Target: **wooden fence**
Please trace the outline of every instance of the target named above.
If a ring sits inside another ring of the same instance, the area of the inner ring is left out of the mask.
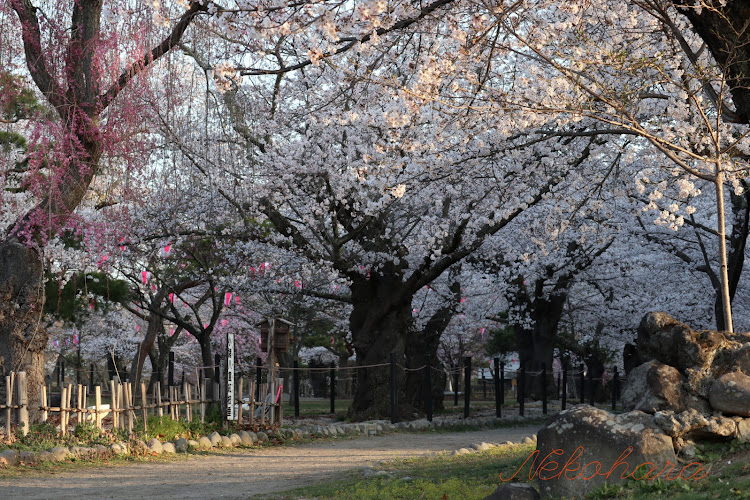
[[[214,384],[213,397],[209,398],[207,394],[207,379],[203,379],[198,387],[185,382],[180,386],[169,386],[162,390],[159,383],[154,384],[151,394],[147,394],[147,383],[140,383],[139,393],[135,393],[131,383],[112,380],[104,395],[111,403],[102,403],[102,386],[95,386],[93,395],[88,393],[88,386],[80,384],[69,384],[62,386],[60,395],[55,394],[54,401],[59,406],[52,406],[53,395],[43,383],[38,389],[40,406],[30,406],[26,372],[12,372],[6,377],[5,394],[5,404],[0,404],[0,417],[5,416],[5,436],[12,436],[14,427],[25,435],[29,432],[30,419],[41,422],[60,423],[60,433],[65,436],[71,428],[85,422],[93,423],[99,429],[121,429],[132,433],[138,421],[139,428],[147,429],[148,416],[152,415],[191,422],[198,412],[201,423],[205,421],[207,408],[212,403],[221,401],[214,396],[221,393],[219,384]],[[250,383],[246,399],[242,397],[243,379],[239,379],[238,397],[233,403],[238,406],[238,424],[263,427],[283,424],[283,400],[265,398],[260,402],[255,399],[255,381]],[[267,384],[261,384],[260,394],[266,395]],[[243,406],[248,406],[247,418],[243,418]]]

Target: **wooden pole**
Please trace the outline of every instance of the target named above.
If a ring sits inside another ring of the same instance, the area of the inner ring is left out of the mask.
[[[117,396],[117,392],[114,379],[110,381],[111,408],[113,419],[113,430],[118,428]]]
[[[262,410],[261,411],[260,419],[260,423],[262,426],[265,422],[265,415],[266,411],[267,397],[264,397],[267,392],[266,387],[269,384],[261,384],[261,392],[264,396],[262,400],[261,405]]]
[[[256,381],[251,381],[250,394],[250,408],[249,423],[252,427],[255,413],[256,401]]]
[[[154,386],[155,400],[156,400],[157,410],[158,415],[160,418],[163,417],[163,413],[162,400],[160,386],[160,381],[157,381]]]
[[[186,420],[188,423],[192,421],[192,406],[190,402],[192,398],[192,392],[190,384],[188,382],[184,382],[183,391],[185,396],[186,404]]]
[[[470,356],[465,358],[464,369],[464,386],[465,384],[464,393],[464,419],[469,418],[470,408],[471,386],[472,364],[472,359]]]
[[[132,394],[130,388],[130,383],[126,382],[123,389],[124,397],[124,407],[127,423],[128,434],[131,434],[133,431],[133,420],[131,411],[132,401]]]
[[[144,432],[147,432],[148,404],[147,406],[147,388],[145,382],[141,382],[140,386],[141,390],[141,413],[143,421]]]
[[[61,420],[61,433],[64,437],[67,433],[67,428],[66,413],[65,409],[67,400],[67,388],[62,386],[61,391],[60,410]]]
[[[23,436],[27,435],[29,431],[28,395],[27,388],[27,379],[25,370],[18,373],[18,400],[19,410],[18,414],[19,424],[21,427],[21,431]]]
[[[240,425],[242,424],[243,404],[242,396],[243,392],[243,384],[244,378],[240,376],[238,383],[238,389],[237,394],[239,395],[238,408],[238,421]]]
[[[10,376],[6,376],[6,437],[10,438],[11,434],[12,411],[13,391],[14,374],[12,371]]]
[[[84,407],[82,406],[83,402],[82,388],[82,384],[77,384],[77,399],[76,397],[77,403],[77,425],[80,425],[82,423],[83,411]]]
[[[94,389],[95,393],[94,395],[95,399],[95,424],[98,429],[102,428],[101,402],[101,385],[96,385]]]
[[[497,419],[502,417],[501,389],[500,380],[499,357],[493,358],[494,370],[493,378],[495,394],[496,415]]]
[[[201,423],[205,423],[206,405],[206,392],[207,386],[206,379],[204,376],[201,380],[200,393],[200,413]]]
[[[391,401],[391,423],[394,424],[398,421],[398,402],[396,382],[396,369],[395,354],[390,352],[390,379]]]
[[[294,369],[293,374],[293,380],[294,390],[293,394],[294,400],[294,413],[295,417],[299,417],[300,411],[299,405],[300,389],[299,385],[300,381],[299,370],[299,364],[297,360],[294,360],[293,365]]]
[[[41,420],[42,422],[46,422],[48,417],[48,410],[47,412],[48,405],[47,392],[47,388],[45,384],[40,384],[40,401],[42,405]]]
[[[276,395],[277,393],[279,397],[277,405],[278,405],[277,422],[280,428],[283,426],[283,402],[284,404],[283,397],[283,378],[277,378],[277,388],[282,388],[281,392],[277,389]]]

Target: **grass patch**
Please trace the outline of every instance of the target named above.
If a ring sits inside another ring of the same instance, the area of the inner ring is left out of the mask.
[[[485,452],[454,456],[442,454],[426,458],[399,459],[381,464],[366,472],[358,471],[351,473],[350,477],[336,482],[298,489],[264,498],[316,498],[321,499],[336,498],[356,500],[397,499],[481,499],[490,494],[500,482],[498,475],[511,476],[536,446],[532,444],[526,445],[519,444],[494,448]],[[528,466],[518,475],[528,479]]]

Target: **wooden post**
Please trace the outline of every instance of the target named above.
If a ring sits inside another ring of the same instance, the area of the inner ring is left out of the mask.
[[[172,420],[176,420],[175,408],[174,403],[174,387],[170,385],[168,388],[169,407],[170,417]]]
[[[6,435],[9,439],[11,435],[12,410],[13,392],[14,372],[11,372],[12,375],[6,376]]]
[[[580,396],[581,404],[585,404],[585,390],[584,392],[585,384],[585,380],[584,365],[582,362],[580,365],[580,370],[581,370],[580,374],[581,390]]]
[[[112,413],[113,419],[113,430],[118,428],[117,396],[117,392],[114,379],[110,381],[110,387],[111,403],[110,405]]]
[[[425,402],[426,417],[428,421],[432,422],[433,418],[433,400],[432,389],[431,366],[431,361],[429,355],[426,360],[425,367]]]
[[[494,366],[494,371],[493,378],[495,394],[496,414],[497,419],[502,417],[502,412],[501,393],[502,391],[500,383],[500,379],[499,358],[495,357],[493,360]]]
[[[84,411],[85,412],[87,408],[88,386],[87,385],[83,385],[83,396],[82,401],[83,399],[82,407]],[[84,414],[84,421],[87,419],[86,414]]]
[[[160,381],[157,381],[154,386],[155,400],[156,400],[157,410],[158,417],[163,417],[163,411],[161,394],[160,385]]]
[[[243,392],[243,386],[244,378],[240,376],[238,383],[238,389],[237,393],[239,396],[239,401],[237,402],[238,406],[238,421],[240,425],[242,424],[243,404],[243,400],[242,396]]]
[[[595,387],[593,375],[593,370],[589,369],[588,373],[589,377],[589,389],[590,401],[590,405],[594,406],[595,404]]]
[[[465,358],[464,369],[464,386],[465,384],[464,393],[464,419],[468,419],[470,411],[471,384],[472,366],[472,359],[470,356]]]
[[[335,363],[332,361],[330,365],[330,413],[335,415],[335,406],[336,386],[336,382]]]
[[[618,394],[619,390],[619,376],[618,372],[617,367],[614,367],[614,375],[612,381],[612,410],[614,411],[616,410]]]
[[[118,381],[117,386],[117,400],[119,416],[118,419],[120,429],[125,429],[125,425],[126,417],[124,410],[125,410],[124,399],[124,388],[123,383]]]
[[[96,385],[94,389],[95,391],[95,424],[98,429],[102,428],[101,403],[101,385]]]
[[[267,392],[266,388],[268,384],[261,384],[261,393],[263,396],[263,398],[261,402],[261,408],[262,408],[260,417],[260,421],[261,427],[265,422],[265,413],[266,411],[267,397],[264,396]]]
[[[279,397],[278,404],[277,422],[280,428],[283,426],[283,403],[284,403],[283,399],[283,378],[277,378],[277,387],[282,391],[277,390],[276,395],[277,393]]]
[[[147,388],[145,382],[141,382],[141,413],[143,421],[144,432],[147,432],[148,404],[147,406]]]
[[[25,370],[18,373],[18,401],[19,409],[18,414],[19,424],[21,427],[21,432],[23,436],[27,435],[29,431],[28,397],[27,386],[27,379]]]
[[[64,437],[67,433],[67,428],[66,413],[65,409],[67,400],[67,388],[62,386],[61,390],[60,409],[61,433]]]
[[[518,381],[519,393],[519,415],[524,416],[525,393],[526,387],[526,370],[525,363],[520,363],[520,376]]]
[[[48,407],[47,388],[45,384],[40,384],[40,401],[42,406],[41,419],[42,422],[46,422],[48,417]]]
[[[200,394],[200,413],[201,423],[205,423],[206,403],[207,400],[206,395],[206,391],[207,385],[205,376],[201,378]]]
[[[390,379],[391,401],[391,423],[393,424],[397,423],[398,419],[398,400],[397,396],[396,375],[396,369],[395,354],[390,352]]]
[[[175,400],[175,408],[176,420],[180,420],[180,414],[181,406],[182,402],[180,398],[180,390],[179,386],[175,386],[173,389]]]
[[[249,423],[252,427],[254,418],[256,403],[256,381],[252,381],[250,389],[250,410]]]
[[[192,392],[190,384],[188,382],[184,382],[183,391],[185,396],[186,404],[186,420],[188,423],[192,421],[192,406],[190,402],[192,396]]]
[[[127,426],[128,432],[130,435],[133,431],[133,420],[131,411],[132,401],[132,394],[130,390],[130,384],[128,381],[123,388],[124,398],[124,408],[127,421]]]
[[[83,402],[82,393],[82,384],[77,384],[77,407],[76,405],[77,411],[77,425],[81,424],[83,420],[83,411],[84,407],[82,406]]]
[[[299,370],[299,365],[297,360],[294,360],[293,365],[294,370],[293,373],[293,381],[294,389],[293,387],[294,407],[294,413],[295,417],[299,417],[300,413],[299,404],[300,390],[299,385],[300,381]]]

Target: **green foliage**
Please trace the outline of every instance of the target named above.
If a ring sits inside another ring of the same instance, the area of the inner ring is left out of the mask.
[[[489,338],[486,349],[486,354],[491,355],[499,354],[503,355],[519,350],[515,333],[512,327],[508,326],[498,329],[489,330]]]
[[[106,273],[98,272],[91,272],[84,274],[74,274],[61,289],[59,282],[55,275],[48,274],[45,286],[45,290],[47,299],[44,306],[44,312],[72,323],[81,323],[85,318],[91,306],[89,294],[94,294],[94,309],[106,308],[108,303],[122,303],[129,300],[130,292],[127,282],[109,277]]]
[[[43,109],[36,98],[32,90],[26,87],[23,79],[10,73],[4,71],[0,71],[0,93],[3,97],[0,100],[0,114],[5,121],[16,121],[29,118],[39,111]]]
[[[92,422],[89,423],[85,422],[77,425],[74,431],[74,435],[80,440],[86,442],[93,442],[98,439],[101,434],[100,429]]]

